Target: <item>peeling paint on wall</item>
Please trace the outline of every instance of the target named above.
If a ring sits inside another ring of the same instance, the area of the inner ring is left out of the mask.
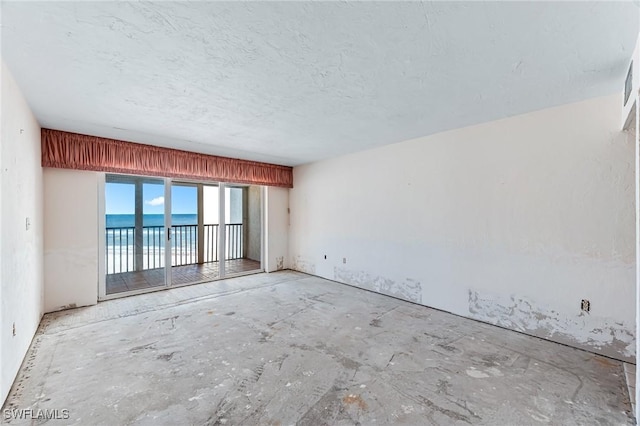
[[[561,312],[548,306],[542,306],[531,300],[515,295],[507,296],[469,290],[469,316],[472,318],[547,339],[592,351],[596,351],[605,355],[635,363],[635,337],[633,325],[626,324],[622,322],[596,316],[582,312],[577,309],[571,312]]]
[[[344,268],[334,267],[334,280],[394,297],[405,300],[417,303],[422,303],[422,288],[421,283],[413,279],[407,278],[402,281],[395,281],[386,277],[379,276],[375,276],[363,271],[354,271]]]
[[[297,271],[314,275],[316,272],[316,267],[314,263],[309,260],[304,258],[300,256],[295,256],[292,258],[291,269]]]

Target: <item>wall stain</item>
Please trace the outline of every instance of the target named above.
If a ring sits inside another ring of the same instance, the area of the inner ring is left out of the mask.
[[[402,281],[395,281],[386,277],[372,275],[363,271],[355,271],[344,268],[334,267],[334,280],[369,290],[401,299],[417,303],[422,303],[422,288],[421,283],[414,279],[408,278]]]
[[[77,304],[75,303],[69,303],[71,304],[64,305],[59,308],[59,310],[64,310],[73,309],[77,308]]]
[[[316,269],[315,264],[309,260],[298,255],[293,257],[291,265],[291,269],[296,271],[305,273],[315,275]]]
[[[475,319],[583,349],[626,361],[635,362],[635,342],[634,327],[606,318],[589,315],[581,315],[581,312],[560,312],[522,297],[485,293],[469,290],[469,317]]]

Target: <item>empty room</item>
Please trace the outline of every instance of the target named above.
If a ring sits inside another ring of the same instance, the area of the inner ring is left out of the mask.
[[[636,2],[358,2],[58,1],[1,1],[0,247],[0,424],[148,425],[538,425],[636,425],[638,299],[639,187],[640,4]]]

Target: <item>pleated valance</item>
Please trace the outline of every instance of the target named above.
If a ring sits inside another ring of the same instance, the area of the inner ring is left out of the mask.
[[[224,182],[228,182],[293,188],[293,176],[291,167],[196,153],[104,138],[42,128],[42,167],[48,167],[130,174]]]

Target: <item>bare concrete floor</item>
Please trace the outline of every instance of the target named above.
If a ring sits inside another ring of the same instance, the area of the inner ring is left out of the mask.
[[[622,363],[603,357],[307,275],[288,271],[255,275],[105,302],[93,307],[46,315],[4,409],[69,410],[69,419],[49,422],[53,424],[233,425],[404,424],[578,425],[591,424],[633,424]],[[9,420],[9,424],[26,424],[32,421]]]

